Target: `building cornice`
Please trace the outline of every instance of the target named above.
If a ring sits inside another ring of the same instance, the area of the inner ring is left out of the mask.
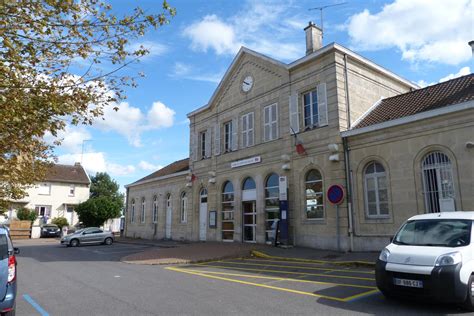
[[[187,175],[189,174],[189,170],[185,170],[185,171],[178,172],[167,175],[162,176],[134,183],[123,186],[126,188],[134,187],[140,185],[149,183],[157,181],[185,175]]]

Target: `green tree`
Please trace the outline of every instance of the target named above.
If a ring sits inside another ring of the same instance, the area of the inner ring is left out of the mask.
[[[54,147],[60,144],[61,140],[49,145],[43,138],[49,134],[56,137],[68,124],[92,124],[94,120],[102,115],[105,106],[113,106],[117,111],[119,102],[125,98],[124,89],[128,86],[136,87],[135,79],[143,74],[125,76],[120,71],[125,67],[136,62],[149,52],[143,46],[133,49],[133,41],[142,36],[150,29],[155,29],[167,23],[176,11],[164,0],[158,12],[150,14],[139,8],[132,9],[130,14],[118,16],[114,14],[111,6],[103,0],[16,0],[12,1],[0,1],[0,191],[0,206],[5,207],[10,199],[24,198],[26,186],[42,180],[50,163],[54,158]]]
[[[124,195],[119,192],[119,184],[106,173],[97,173],[96,175],[91,177],[90,198],[76,207],[76,211],[81,222],[82,222],[87,226],[100,226],[109,219],[116,218],[120,216],[123,207]]]
[[[57,218],[53,218],[51,222],[56,225],[61,229],[65,226],[68,226],[69,224],[66,218],[64,217],[55,217]]]

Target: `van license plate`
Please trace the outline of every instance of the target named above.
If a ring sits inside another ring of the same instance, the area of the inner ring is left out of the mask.
[[[412,280],[404,279],[394,278],[394,284],[400,286],[412,287],[417,288],[423,288],[423,282],[418,280]]]

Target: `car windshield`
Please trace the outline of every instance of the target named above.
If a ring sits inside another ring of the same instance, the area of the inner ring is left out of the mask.
[[[456,247],[465,246],[470,244],[470,240],[472,224],[472,220],[450,219],[428,219],[426,220],[415,220],[406,222],[394,238],[393,243],[399,245],[433,246],[450,247]]]
[[[81,233],[85,230],[83,229],[81,229],[76,231],[73,233],[77,234]]]

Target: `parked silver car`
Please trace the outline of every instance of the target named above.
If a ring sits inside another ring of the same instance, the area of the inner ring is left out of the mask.
[[[68,246],[76,247],[82,244],[102,244],[111,245],[114,241],[114,236],[112,232],[108,231],[103,231],[102,229],[95,227],[90,227],[83,229],[79,230],[72,234],[62,237],[61,244]]]

